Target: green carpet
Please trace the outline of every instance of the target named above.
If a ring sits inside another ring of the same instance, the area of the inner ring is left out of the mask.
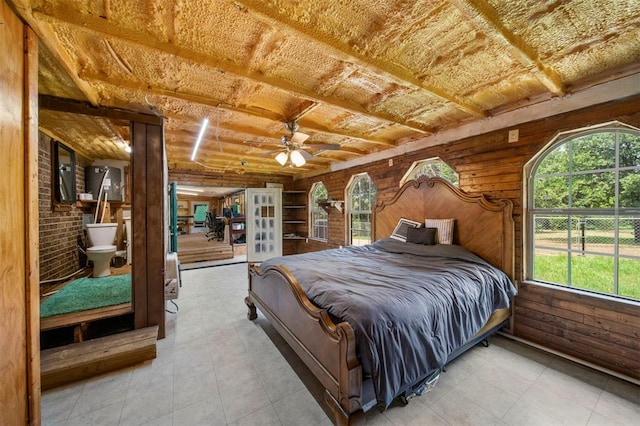
[[[124,274],[98,278],[86,277],[75,280],[66,285],[60,290],[42,302],[40,308],[40,317],[42,318],[103,307],[116,305],[131,302],[132,287],[130,274]]]

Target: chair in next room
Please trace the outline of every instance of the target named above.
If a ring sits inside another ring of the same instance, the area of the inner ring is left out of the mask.
[[[220,219],[216,217],[215,210],[209,213],[210,232],[207,233],[208,241],[215,239],[218,241],[224,240],[225,223],[224,219]]]

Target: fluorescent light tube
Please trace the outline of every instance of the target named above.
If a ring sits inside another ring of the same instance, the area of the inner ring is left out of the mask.
[[[186,195],[195,196],[199,195],[198,193],[194,192],[184,191],[176,190],[176,194]]]
[[[197,152],[209,122],[209,118],[205,118],[202,123],[193,151],[191,158],[191,161],[194,161],[196,157]]]
[[[192,187],[182,186],[178,186],[180,185],[176,186],[177,191],[182,191],[195,192],[200,193],[205,191],[202,189]]]

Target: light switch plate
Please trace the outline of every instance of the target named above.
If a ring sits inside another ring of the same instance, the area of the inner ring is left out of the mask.
[[[518,141],[519,139],[519,130],[517,129],[513,129],[515,130],[510,130],[508,134],[508,143],[513,143]]]

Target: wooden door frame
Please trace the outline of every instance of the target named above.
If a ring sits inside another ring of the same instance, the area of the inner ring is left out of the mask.
[[[164,270],[165,259],[164,198],[166,194],[164,183],[165,170],[164,151],[163,118],[153,115],[106,107],[96,107],[87,102],[39,95],[39,108],[63,112],[129,120],[131,127],[131,189],[133,237],[132,255],[134,260],[132,264],[132,304],[134,311],[134,325],[136,329],[155,325],[159,326],[159,338],[164,338],[165,332]]]

